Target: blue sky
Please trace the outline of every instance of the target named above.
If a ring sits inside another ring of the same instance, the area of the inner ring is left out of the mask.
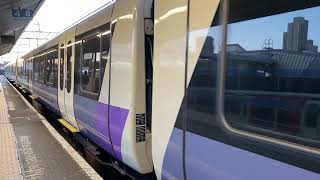
[[[247,50],[254,50],[261,49],[263,44],[264,39],[273,39],[273,48],[280,49],[282,48],[283,32],[286,32],[287,30],[288,23],[293,22],[293,18],[299,16],[303,17],[309,21],[309,25],[308,38],[314,40],[315,45],[320,45],[320,7],[314,7],[316,8],[311,8],[277,15],[251,20],[241,22],[232,24],[229,25],[228,43],[238,43]]]

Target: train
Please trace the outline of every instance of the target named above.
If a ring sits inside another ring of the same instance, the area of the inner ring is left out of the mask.
[[[320,180],[320,54],[315,43],[320,40],[315,29],[319,26],[320,0],[301,0],[297,1],[281,0],[258,1],[250,0],[178,0],[114,0],[69,28],[51,40],[23,56],[5,67],[5,76],[61,117],[59,121],[86,147],[86,143],[90,143],[91,150],[106,154],[111,164],[124,174],[127,174],[134,178],[181,179],[270,180],[268,179]]]

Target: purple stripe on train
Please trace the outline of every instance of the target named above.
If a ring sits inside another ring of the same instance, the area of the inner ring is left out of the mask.
[[[168,144],[163,162],[163,165],[161,179],[164,180],[179,179],[177,180],[183,179],[182,159],[182,143],[183,135],[182,130],[178,129],[179,128],[174,128],[172,133]]]
[[[208,179],[231,180],[269,180],[273,179],[290,180],[320,180],[320,174],[309,171],[275,160],[225,144],[212,140],[186,131],[186,167],[187,179],[200,179],[204,180]],[[165,155],[162,170],[162,179],[178,179],[182,178],[182,160],[181,156],[182,132],[180,129],[174,128]]]
[[[86,131],[82,132],[92,140],[118,159],[122,161],[121,148],[121,144],[122,136],[126,120],[128,116],[129,111],[130,110],[98,102],[81,96],[75,95],[74,98],[74,106],[76,119],[81,122]],[[109,120],[110,128],[108,128],[108,110],[109,112]],[[112,149],[111,141],[112,141],[113,147]]]

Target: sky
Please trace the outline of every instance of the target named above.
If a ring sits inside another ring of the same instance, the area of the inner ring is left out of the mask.
[[[49,38],[53,37],[59,32],[63,31],[68,27],[84,17],[107,3],[112,0],[45,0],[45,1],[29,25],[26,29],[26,31],[35,31],[39,29],[39,23],[40,25],[40,30],[48,32],[57,32],[49,34]],[[11,51],[15,53],[10,53],[1,57],[0,58],[0,62],[5,59],[13,61],[19,56],[23,55],[33,49],[37,47],[37,42],[34,40],[29,41],[20,39]],[[30,36],[30,32],[29,34],[22,34],[21,37]],[[39,41],[38,45],[42,44],[46,41]],[[31,35],[35,37],[35,34]]]
[[[318,50],[320,50],[320,7],[313,7],[315,8],[310,8],[276,15],[259,18],[240,22],[236,23],[229,24],[228,29],[228,44],[237,44],[241,45],[244,49],[249,50],[260,50],[263,48],[264,40],[269,39],[273,40],[273,49],[282,49],[283,37],[283,33],[287,31],[288,23],[293,22],[294,17],[304,17],[308,22],[308,39],[314,40],[314,45],[319,46]],[[217,26],[210,28],[209,33],[214,39],[215,52],[218,52],[221,41],[221,26]],[[207,30],[199,30],[191,33],[191,38],[189,38],[192,42],[189,44],[192,46],[196,46],[196,40],[198,37],[207,36]]]
[[[229,26],[228,37],[228,43],[238,43],[247,50],[260,50],[262,46],[265,39],[273,39],[273,48],[278,49],[282,49],[283,33],[287,31],[288,23],[293,22],[293,18],[300,16],[304,18],[309,21],[308,28],[308,39],[314,40],[314,44],[320,46],[320,7],[314,7],[316,8],[311,8],[277,15],[255,19],[237,23],[232,24]]]

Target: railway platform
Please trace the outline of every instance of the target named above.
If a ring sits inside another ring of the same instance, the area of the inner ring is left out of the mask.
[[[47,121],[43,116],[35,110],[11,84],[7,80],[4,76],[0,76],[0,180],[37,179],[55,180],[58,179],[102,179],[97,173],[63,138]]]

